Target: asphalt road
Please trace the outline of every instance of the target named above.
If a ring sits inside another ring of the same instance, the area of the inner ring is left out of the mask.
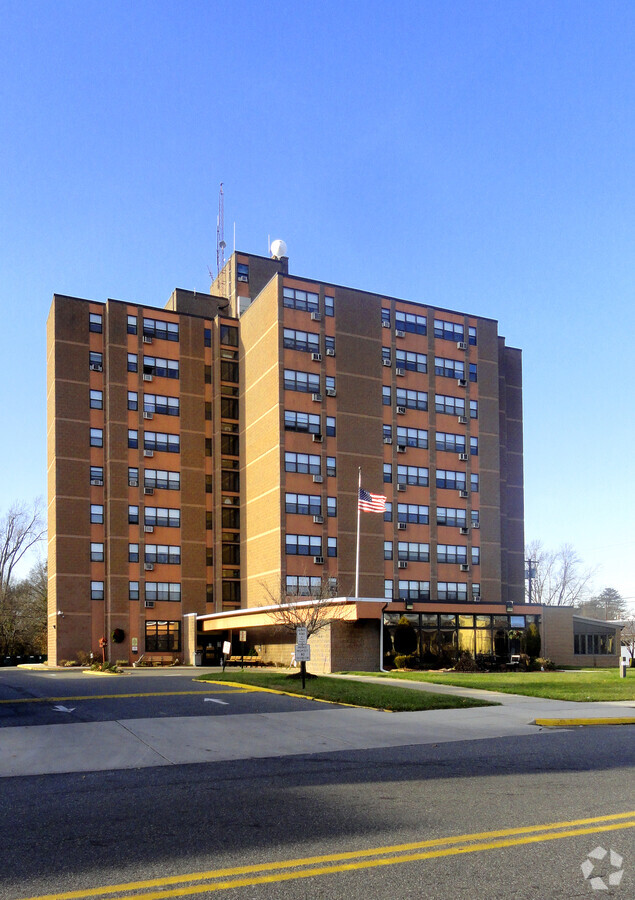
[[[373,900],[381,898],[556,898],[635,895],[635,827],[633,784],[633,727],[614,726],[542,731],[520,736],[267,758],[55,775],[3,778],[0,782],[0,900],[61,895],[78,890],[77,900],[90,897],[142,898],[223,896],[230,900],[316,898]],[[252,693],[231,695],[231,712],[205,709],[208,693],[98,700],[99,694],[115,692],[114,679],[75,678],[92,701],[68,701],[67,706],[118,704],[119,716],[134,702],[148,715],[158,714],[183,715],[183,704],[194,703],[195,716],[239,714],[251,704],[285,703],[277,709],[282,720],[294,716],[306,701]],[[76,686],[71,677],[10,677],[0,669],[0,699],[36,700],[25,704],[49,715],[48,705]],[[191,689],[191,679],[167,674],[134,684],[149,693]],[[621,884],[596,892],[590,880],[601,876],[605,884],[621,870]],[[603,859],[591,858],[594,869],[585,880],[582,864],[597,847],[608,851]],[[131,693],[132,678],[117,680],[116,692]],[[336,722],[349,711],[332,708]]]

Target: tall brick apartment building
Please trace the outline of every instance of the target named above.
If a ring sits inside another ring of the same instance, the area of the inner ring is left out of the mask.
[[[81,651],[98,653],[100,637],[108,637],[110,658],[133,660],[162,653],[182,658],[193,620],[212,648],[235,628],[256,627],[261,652],[267,640],[255,611],[281,592],[302,597],[331,579],[340,594],[351,597],[355,579],[358,472],[365,490],[387,495],[386,514],[361,514],[360,597],[375,601],[355,604],[351,622],[340,627],[338,663],[346,656],[342,628],[355,630],[366,647],[379,646],[381,620],[391,629],[405,610],[419,631],[421,653],[492,652],[497,641],[508,652],[520,619],[528,620],[524,604],[521,353],[506,346],[493,320],[289,275],[288,261],[235,252],[207,295],[176,289],[164,309],[113,300],[101,303],[55,294],[48,322],[49,661],[73,658]]]

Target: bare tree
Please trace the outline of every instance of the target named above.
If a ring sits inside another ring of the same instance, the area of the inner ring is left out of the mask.
[[[4,601],[0,607],[0,653],[11,656],[22,654],[37,654],[46,652],[47,602],[48,589],[47,566],[46,561],[40,560],[33,567],[26,578],[17,582],[13,582],[5,592]]]
[[[27,553],[43,539],[45,531],[40,501],[35,501],[31,507],[20,503],[13,504],[0,520],[0,643],[5,654],[20,644],[19,636],[25,618],[20,608],[25,596],[24,586],[15,584],[16,569]]]
[[[589,584],[594,574],[594,569],[582,569],[582,561],[573,547],[567,543],[555,551],[546,550],[540,541],[534,541],[527,545],[525,552],[526,560],[531,560],[531,577],[528,581],[527,594],[532,603],[555,606],[572,606],[579,605],[589,593]],[[528,591],[531,583],[531,592]]]

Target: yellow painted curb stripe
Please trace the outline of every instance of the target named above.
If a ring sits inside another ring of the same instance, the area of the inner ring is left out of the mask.
[[[105,695],[92,695],[53,697],[20,698],[0,700],[0,704],[7,705],[30,703],[45,703],[52,702],[94,700],[137,698],[201,695],[205,695],[206,690],[192,690],[190,691],[160,692],[130,693],[125,693]],[[237,690],[232,686],[228,690],[220,691],[216,690],[206,692],[215,694],[224,693],[243,693],[243,690]]]
[[[151,894],[135,895],[135,900],[159,900],[164,897],[180,896],[277,881],[283,881],[331,873],[461,854],[562,838],[591,833],[635,827],[635,811],[576,820],[440,838],[418,842],[310,857],[241,866],[128,883],[33,897],[27,900],[70,900],[157,887],[205,881],[230,876],[311,866],[315,868],[262,876],[175,889]],[[438,848],[396,857],[387,855],[424,848]],[[333,862],[342,864],[334,866],[323,866]]]
[[[631,724],[635,724],[635,717],[599,717],[595,718],[542,718],[534,720],[536,725],[549,727],[554,726],[618,725]]]

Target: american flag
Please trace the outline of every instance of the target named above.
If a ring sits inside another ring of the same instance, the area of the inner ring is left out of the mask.
[[[360,487],[359,490],[358,509],[364,512],[385,513],[386,505],[386,496],[384,495],[372,494]]]

